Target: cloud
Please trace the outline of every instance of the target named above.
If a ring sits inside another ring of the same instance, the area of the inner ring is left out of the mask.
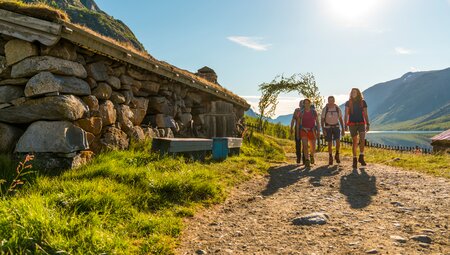
[[[258,51],[267,51],[271,44],[265,44],[261,43],[262,37],[257,37],[237,36],[228,36],[227,39],[238,44],[249,48]]]
[[[413,51],[410,49],[409,49],[402,47],[396,47],[395,50],[396,53],[400,55],[409,55],[413,54]]]

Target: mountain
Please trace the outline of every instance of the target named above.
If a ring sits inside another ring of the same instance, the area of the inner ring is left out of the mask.
[[[450,67],[444,70],[408,73],[397,79],[377,84],[369,88],[363,92],[365,98],[368,104],[368,111],[371,121],[372,129],[383,130],[444,130],[450,128]]]
[[[445,130],[450,128],[450,68],[441,70],[418,72],[410,72],[397,79],[377,84],[362,92],[368,105],[368,111],[372,130]],[[268,121],[275,123],[279,122],[284,125],[290,125],[292,114],[280,116],[274,120]],[[344,104],[339,107],[344,111]]]
[[[109,37],[126,44],[129,44],[136,49],[145,53],[145,49],[143,46],[137,39],[131,30],[121,21],[114,18],[101,10],[95,2],[94,0],[20,0],[21,2],[28,3],[44,3],[52,7],[65,11],[68,15],[72,23],[78,24],[86,27],[104,36]]]

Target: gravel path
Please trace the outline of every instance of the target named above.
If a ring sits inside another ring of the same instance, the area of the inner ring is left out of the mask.
[[[236,188],[224,203],[205,209],[186,221],[187,226],[183,233],[177,253],[182,254],[376,254],[450,254],[450,180],[401,170],[383,165],[370,164],[364,169],[352,170],[349,158],[345,158],[341,166],[326,166],[326,162],[323,154],[318,156],[319,160],[309,171],[295,164],[284,164],[273,168],[267,176],[253,179]],[[299,218],[316,212],[323,225],[301,225],[309,223]]]

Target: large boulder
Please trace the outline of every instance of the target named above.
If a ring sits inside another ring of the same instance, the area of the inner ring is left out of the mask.
[[[41,45],[41,55],[45,55],[52,56],[63,59],[71,61],[75,61],[79,60],[76,50],[76,46],[69,42],[65,40],[60,40],[56,45],[52,46],[47,46]],[[82,57],[81,54],[80,57]]]
[[[0,153],[4,153],[7,154],[13,151],[16,144],[19,139],[22,135],[24,131],[14,126],[3,123],[0,123]]]
[[[131,120],[134,116],[133,113],[128,105],[119,105],[116,107],[117,115],[117,120],[120,124],[123,130],[128,133],[129,130],[133,128],[134,125],[133,124]]]
[[[32,97],[39,96],[54,92],[58,92],[66,94],[71,94],[79,96],[83,96],[90,95],[91,93],[90,87],[87,82],[81,79],[75,77],[55,75],[50,72],[41,72],[30,79],[27,83],[25,90],[25,96]]]
[[[90,118],[86,118],[80,119],[75,122],[75,124],[87,132],[91,133],[94,135],[98,135],[101,133],[102,127],[102,118],[98,117],[92,117]]]
[[[38,54],[38,47],[35,45],[29,42],[17,39],[15,39],[8,41],[5,45],[5,52],[7,63],[8,66],[12,65],[26,58],[33,56],[37,56]]]
[[[78,97],[71,95],[64,95],[60,96],[54,96],[28,100],[21,105],[0,109],[0,121],[10,123],[28,123],[40,120],[66,120],[73,121],[84,117],[88,112],[88,108]]]
[[[112,94],[112,89],[108,84],[104,82],[100,82],[96,88],[92,91],[92,95],[93,95],[99,99],[102,100],[109,100]]]
[[[141,89],[146,92],[147,92],[152,95],[157,95],[158,91],[159,91],[160,85],[159,83],[151,81],[144,81],[143,80]]]
[[[4,86],[0,86],[0,104],[3,103],[7,103],[23,96],[24,94],[23,88],[19,86],[11,86],[8,85]]]
[[[102,125],[103,127],[114,124],[116,121],[117,116],[116,115],[116,108],[115,110],[114,105],[111,101],[107,100],[106,101],[102,103],[99,105],[99,109],[100,115],[102,119]]]
[[[152,97],[150,98],[149,99],[148,109],[147,112],[150,113],[154,113],[159,114],[157,113],[169,114],[171,113],[170,108],[170,102],[164,97]]]
[[[99,103],[98,99],[94,96],[93,95],[89,95],[89,96],[82,97],[83,102],[86,104],[91,112],[94,111],[98,111],[99,109]]]
[[[131,77],[137,80],[142,80],[140,81],[147,80],[158,81],[158,79],[157,75],[149,73],[145,71],[140,72],[132,68],[128,68],[127,70],[127,74]]]
[[[89,76],[93,78],[97,81],[105,81],[109,78],[108,71],[107,67],[103,61],[99,61],[99,62],[92,63],[87,65],[87,71]]]
[[[63,153],[70,153],[88,149],[88,145],[85,131],[78,127],[67,121],[38,121],[31,124],[19,140],[16,146],[16,152],[22,153],[33,152],[42,153],[40,152]]]
[[[109,77],[106,81],[112,88],[116,89],[120,89],[121,87],[121,83],[120,79],[114,76],[109,76]]]
[[[83,79],[87,77],[87,73],[84,67],[79,63],[61,59],[50,56],[37,56],[25,59],[18,63],[12,66],[11,74],[12,78],[30,77],[35,75],[40,72],[47,71],[57,74],[69,76],[75,76]]]
[[[28,79],[24,78],[19,78],[17,79],[8,79],[0,80],[0,85],[18,85],[16,86],[26,85],[26,84],[28,81]],[[0,68],[1,70],[1,66]]]
[[[125,96],[121,93],[119,92],[113,91],[111,96],[110,99],[114,104],[123,104],[127,101],[126,100]]]
[[[128,148],[129,144],[128,135],[121,130],[117,128],[113,127],[109,127],[105,128],[105,131],[102,136],[100,140],[100,144],[102,145],[103,149],[115,150],[116,149],[123,150]]]
[[[131,106],[132,104],[131,111],[132,111],[134,116],[133,117],[131,120],[133,123],[136,126],[141,124],[145,117],[147,112],[149,101],[148,99],[140,97],[136,97],[132,99]]]

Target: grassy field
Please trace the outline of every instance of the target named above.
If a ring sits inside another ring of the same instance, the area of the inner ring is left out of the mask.
[[[44,254],[113,254],[172,254],[182,227],[182,219],[193,215],[199,208],[223,201],[231,187],[257,175],[266,173],[272,163],[285,160],[282,148],[272,139],[255,134],[251,140],[244,143],[241,156],[230,158],[222,162],[211,161],[188,163],[182,158],[160,158],[144,149],[150,147],[138,144],[128,151],[115,151],[98,156],[93,162],[81,168],[67,171],[58,176],[28,175],[28,181],[21,187],[10,194],[5,194],[4,188],[0,206],[0,253],[15,254],[33,253]],[[9,183],[15,174],[15,163],[2,155],[0,162],[4,179]]]
[[[273,138],[255,133],[251,139],[244,142],[241,155],[221,162],[215,162],[210,159],[205,162],[187,162],[182,158],[161,158],[148,152],[149,144],[137,144],[127,151],[115,151],[103,154],[95,158],[93,162],[81,168],[67,171],[57,176],[44,176],[38,172],[25,176],[26,180],[25,184],[11,192],[5,190],[16,174],[15,170],[17,164],[5,156],[0,156],[1,179],[7,180],[2,185],[2,195],[0,201],[0,253],[5,254],[69,254],[173,254],[180,234],[183,228],[183,218],[192,216],[199,209],[209,205],[222,202],[232,187],[258,175],[265,174],[272,164],[286,161],[284,152],[294,152],[293,141]],[[444,177],[450,178],[450,155],[419,155],[371,149],[366,152],[368,162],[385,164]],[[351,155],[350,147],[344,147],[342,151],[343,155]]]

